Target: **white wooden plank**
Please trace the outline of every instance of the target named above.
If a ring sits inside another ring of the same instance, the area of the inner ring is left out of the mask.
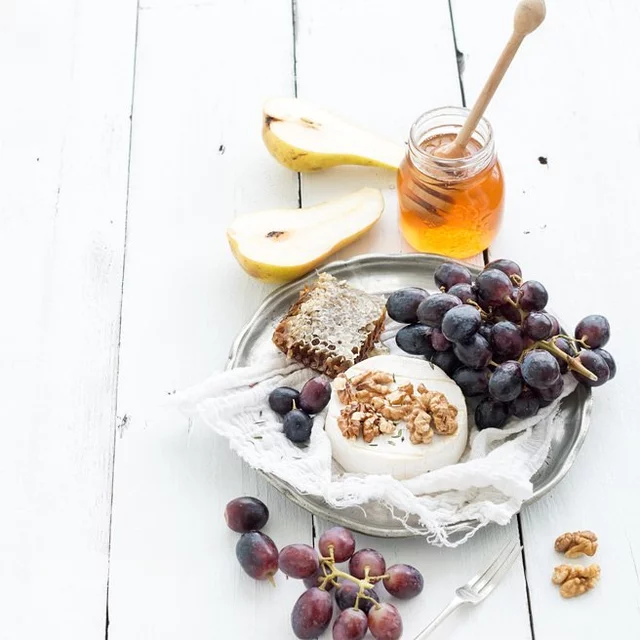
[[[437,106],[461,103],[460,91],[449,11],[447,2],[402,2],[391,7],[388,2],[358,0],[345,3],[334,0],[297,3],[297,89],[300,97],[326,107],[355,122],[396,140],[406,140],[410,126],[421,113]],[[380,550],[391,562],[409,562],[424,571],[427,582],[424,597],[401,606],[406,624],[405,637],[411,638],[447,603],[455,588],[466,582],[479,568],[488,563],[509,537],[518,537],[516,527],[490,528],[459,550],[432,549],[422,540],[382,540],[360,536],[361,546],[370,545]],[[383,219],[371,233],[339,253],[340,257],[369,252],[412,251],[401,239],[398,230],[394,172],[352,167],[302,175],[302,200],[306,205],[365,186],[375,186],[384,190],[387,206]],[[450,620],[433,638],[528,638],[530,631],[522,565],[514,568],[498,595],[477,610],[464,612]],[[316,526],[320,533],[327,524],[320,522]]]
[[[14,640],[37,638],[103,638],[105,630],[111,481],[115,419],[115,389],[120,309],[136,4],[134,0],[115,0],[105,5],[83,0],[27,1],[0,4],[0,80],[3,86],[0,167],[4,179],[0,195],[0,258],[5,306],[0,322],[0,369],[2,441],[0,447],[0,476],[3,525],[0,529],[0,599],[2,603],[1,639]]]
[[[490,108],[489,118],[494,125],[508,187],[505,225],[491,253],[496,256],[510,256],[521,263],[527,276],[543,281],[550,291],[551,303],[571,328],[586,313],[605,313],[612,323],[611,350],[618,360],[620,373],[614,381],[594,391],[594,409],[589,437],[572,471],[553,493],[523,513],[523,526],[536,639],[578,638],[594,640],[617,631],[628,638],[640,636],[640,590],[636,560],[640,555],[640,518],[632,491],[640,481],[640,471],[636,460],[640,437],[635,426],[637,386],[632,370],[640,355],[629,297],[640,274],[635,252],[640,226],[636,213],[640,200],[635,184],[640,166],[640,97],[633,82],[640,64],[640,50],[632,45],[640,26],[640,9],[636,3],[573,2],[549,3],[546,23],[525,44]],[[491,12],[472,0],[454,0],[454,18],[459,46],[466,56],[464,83],[469,102],[476,96],[510,28],[513,3]],[[601,563],[603,579],[595,591],[572,602],[564,602],[550,582],[552,567],[563,559],[553,551],[553,541],[562,531],[589,528],[599,535],[602,543],[594,561]],[[548,159],[548,165],[539,164],[539,155]]]
[[[229,499],[245,494],[260,496],[271,509],[271,520],[265,530],[280,545],[311,541],[311,518],[246,468],[223,440],[199,425],[192,428],[181,416],[166,414],[159,405],[174,389],[187,387],[224,367],[232,340],[269,290],[240,271],[227,246],[225,229],[234,214],[261,208],[297,205],[297,176],[277,165],[264,149],[260,134],[262,100],[269,95],[288,95],[293,91],[291,1],[268,2],[253,0],[245,2],[147,6],[140,14],[133,134],[131,180],[118,413],[132,418],[117,442],[109,610],[111,639],[119,640],[289,637],[289,610],[300,591],[300,584],[278,577],[278,588],[251,580],[239,567],[234,552],[237,535],[225,528],[223,509]]]

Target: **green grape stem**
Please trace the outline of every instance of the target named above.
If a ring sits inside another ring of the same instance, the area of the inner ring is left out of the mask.
[[[553,338],[549,340],[543,340],[536,342],[530,349],[541,348],[546,350],[565,361],[570,369],[579,373],[592,381],[596,381],[598,380],[597,376],[581,364],[579,360],[567,354],[556,345]]]

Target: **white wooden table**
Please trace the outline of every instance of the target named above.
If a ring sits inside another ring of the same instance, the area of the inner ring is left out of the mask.
[[[272,509],[267,531],[278,543],[312,542],[324,525],[277,493],[231,453],[222,438],[158,409],[161,399],[223,367],[233,337],[270,289],[243,274],[228,250],[223,229],[235,214],[261,208],[315,203],[367,184],[385,189],[389,207],[378,229],[340,255],[402,249],[395,221],[394,176],[384,171],[350,168],[299,177],[276,164],[261,145],[260,108],[265,96],[297,94],[400,141],[417,115],[430,107],[473,101],[509,30],[514,1],[443,0],[146,0],[7,0],[0,4],[0,176],[0,263],[4,305],[0,320],[0,514],[0,640],[145,640],[290,639],[289,612],[301,586],[280,578],[277,589],[250,581],[235,563],[235,536],[224,525],[221,514],[228,499],[245,494],[260,496]],[[614,382],[596,391],[592,430],[573,470],[557,489],[504,528],[489,527],[460,549],[440,551],[419,540],[358,540],[384,551],[389,561],[410,561],[427,576],[424,596],[402,607],[408,639],[447,602],[452,592],[513,537],[525,543],[522,560],[486,604],[453,616],[434,638],[463,640],[640,638],[640,581],[635,556],[640,554],[640,529],[637,403],[638,320],[632,309],[638,278],[640,140],[639,3],[596,0],[549,1],[547,22],[526,44],[489,111],[508,185],[507,216],[491,254],[516,258],[528,275],[547,284],[555,308],[572,323],[589,312],[604,312],[611,321],[620,374]],[[592,528],[601,538],[602,584],[586,597],[564,602],[550,583],[555,535],[576,528]]]

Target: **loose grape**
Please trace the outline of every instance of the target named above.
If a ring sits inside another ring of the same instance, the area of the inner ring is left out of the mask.
[[[303,579],[315,575],[319,567],[319,562],[317,553],[314,548],[304,544],[293,544],[284,547],[280,552],[278,561],[279,569],[286,575],[292,578],[299,579]]]
[[[229,528],[236,532],[243,533],[258,530],[265,526],[269,517],[269,511],[267,507],[263,502],[256,498],[250,497],[239,497],[229,502],[226,506],[224,514],[225,520]]]
[[[367,615],[359,610],[351,608],[342,611],[335,621],[332,630],[332,636],[333,640],[362,640],[366,635],[368,628],[368,624]]]
[[[365,568],[369,566],[369,575],[373,577],[380,576],[385,573],[386,565],[384,558],[378,551],[370,548],[366,548],[358,551],[352,556],[349,562],[349,573],[356,578],[363,579],[365,575]]]
[[[595,387],[600,386],[609,380],[610,376],[610,371],[606,361],[603,357],[594,351],[586,349],[580,352],[577,358],[582,365],[597,376],[597,380],[593,381],[573,370],[573,375],[577,380],[590,387]]]
[[[320,537],[318,543],[318,549],[323,557],[330,557],[332,547],[335,562],[341,563],[351,558],[355,551],[356,542],[352,533],[344,527],[334,527],[325,531]]]
[[[453,374],[462,364],[451,350],[444,352],[434,352],[430,359],[431,363],[438,367],[449,376],[452,376]]]
[[[609,376],[608,380],[612,380],[615,376],[617,371],[617,366],[613,357],[609,352],[604,349],[594,349],[594,353],[600,355],[605,361],[609,369]]]
[[[472,281],[472,276],[469,270],[464,266],[454,263],[447,262],[440,265],[436,270],[434,274],[434,279],[438,288],[444,287],[445,291],[446,291],[456,284],[470,284]]]
[[[386,303],[387,312],[390,318],[400,323],[411,324],[417,322],[417,309],[420,304],[429,297],[428,291],[419,288],[411,287],[398,290],[391,294]]]
[[[575,332],[575,338],[579,340],[584,340],[590,348],[595,349],[603,346],[609,341],[610,335],[610,326],[608,321],[604,316],[595,314],[587,316],[580,321],[576,327]]]
[[[453,295],[459,298],[463,303],[472,302],[477,302],[477,297],[473,285],[464,283],[459,283],[449,288],[447,292],[449,295]]]
[[[541,340],[546,339],[553,335],[553,323],[550,316],[542,312],[530,312],[524,322],[523,327],[525,334],[534,340]]]
[[[522,391],[523,387],[523,381],[519,363],[515,361],[507,361],[497,367],[491,376],[488,387],[489,392],[492,397],[501,402],[509,402],[516,399]]]
[[[462,304],[461,300],[457,297],[446,293],[439,293],[431,296],[426,300],[420,304],[417,311],[418,321],[426,325],[432,327],[440,328],[445,314],[451,309]]]
[[[331,595],[327,592],[316,587],[312,587],[306,591],[299,597],[294,606],[291,615],[291,623],[293,631],[297,638],[310,640],[316,638],[324,632],[330,624],[333,613],[333,603]]]
[[[452,346],[451,342],[446,338],[443,332],[439,329],[434,328],[431,334],[431,344],[433,348],[437,351],[441,352],[449,350]]]
[[[341,582],[335,591],[335,597],[336,603],[341,610],[355,607],[356,598],[360,588],[353,582],[346,580]],[[358,608],[366,614],[374,603],[366,598],[360,598],[358,602]],[[363,593],[379,603],[379,597],[376,591],[372,589],[368,589]]]
[[[490,342],[493,353],[504,359],[517,359],[523,351],[524,345],[524,339],[521,331],[518,326],[508,321],[501,321],[493,325],[491,332],[491,338]]]
[[[470,340],[480,327],[482,322],[480,311],[475,307],[468,305],[463,305],[450,309],[445,315],[442,322],[442,332],[448,340],[455,343],[464,342]]]
[[[373,607],[369,612],[368,617],[368,622],[371,633],[376,640],[398,640],[402,637],[403,627],[402,620],[396,607],[390,603],[384,602],[377,607]]]
[[[483,337],[476,333],[472,337],[468,342],[455,344],[454,348],[454,352],[457,357],[463,364],[476,369],[484,369],[492,358],[492,353],[489,347],[489,344]]]
[[[387,591],[393,596],[400,599],[409,599],[417,596],[422,592],[424,585],[424,580],[422,575],[419,570],[412,566],[404,564],[397,564],[387,568],[386,572],[389,577],[383,579],[383,583]]]
[[[300,395],[298,391],[289,387],[280,387],[273,390],[270,394],[268,400],[270,406],[273,411],[284,416],[296,406],[298,406],[299,395]]]
[[[319,587],[325,583],[325,589],[329,591],[335,587],[331,581],[324,582],[327,574],[321,565],[315,573],[308,577],[303,579],[304,586],[307,588],[315,587],[313,586]]]
[[[489,269],[482,272],[476,279],[476,287],[478,291],[478,298],[486,304],[493,306],[504,304],[509,297],[513,290],[513,285],[508,275],[501,271],[496,269]]]
[[[518,290],[517,303],[524,311],[540,311],[544,309],[548,300],[548,294],[546,289],[539,281],[531,280],[522,284]]]
[[[531,417],[537,414],[540,407],[540,402],[534,391],[528,388],[525,388],[520,395],[509,406],[509,413],[514,416],[520,419],[523,419]]]
[[[412,324],[400,329],[396,335],[396,343],[399,348],[412,355],[423,355],[427,356],[432,354],[434,350],[431,344],[431,339],[432,328],[419,324]]]
[[[298,407],[307,414],[319,414],[327,405],[331,397],[331,384],[328,378],[324,376],[317,376],[307,381],[300,392]]]
[[[507,259],[498,259],[493,261],[492,261],[485,266],[485,270],[494,269],[501,271],[510,277],[514,275],[520,278],[522,277],[522,273],[521,269],[518,264],[511,260]]]
[[[482,430],[486,428],[500,428],[506,423],[508,416],[508,412],[507,405],[491,397],[485,397],[477,406],[475,412],[475,422],[478,429]]]
[[[537,393],[542,403],[550,403],[560,397],[564,388],[564,379],[560,376],[555,383],[551,386],[547,388],[543,389],[538,389]]]
[[[460,388],[465,397],[472,397],[486,394],[491,373],[487,368],[477,370],[469,367],[461,367],[454,372],[453,379]]]
[[[536,349],[527,353],[524,357],[521,367],[522,375],[526,384],[533,388],[538,389],[548,388],[555,384],[560,374],[560,368],[556,358],[548,352],[540,349]]]
[[[246,573],[253,578],[259,580],[271,579],[278,569],[278,551],[273,541],[266,535],[258,531],[250,531],[252,532],[243,533],[236,545],[236,556],[240,564]]]
[[[313,421],[309,415],[298,409],[294,409],[285,416],[283,423],[284,434],[289,440],[295,443],[304,443],[309,441],[313,425]]]

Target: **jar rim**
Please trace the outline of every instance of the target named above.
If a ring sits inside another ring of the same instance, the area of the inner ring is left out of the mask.
[[[481,147],[470,155],[462,158],[440,158],[425,151],[420,145],[431,131],[435,131],[438,119],[445,120],[450,128],[461,128],[463,123],[470,111],[467,107],[445,106],[428,110],[418,117],[411,127],[408,144],[410,152],[419,166],[425,170],[436,169],[442,172],[454,171],[457,173],[461,171],[469,177],[478,173],[487,167],[495,157],[495,149],[493,129],[488,120],[482,117],[472,135],[473,139],[480,143]]]

